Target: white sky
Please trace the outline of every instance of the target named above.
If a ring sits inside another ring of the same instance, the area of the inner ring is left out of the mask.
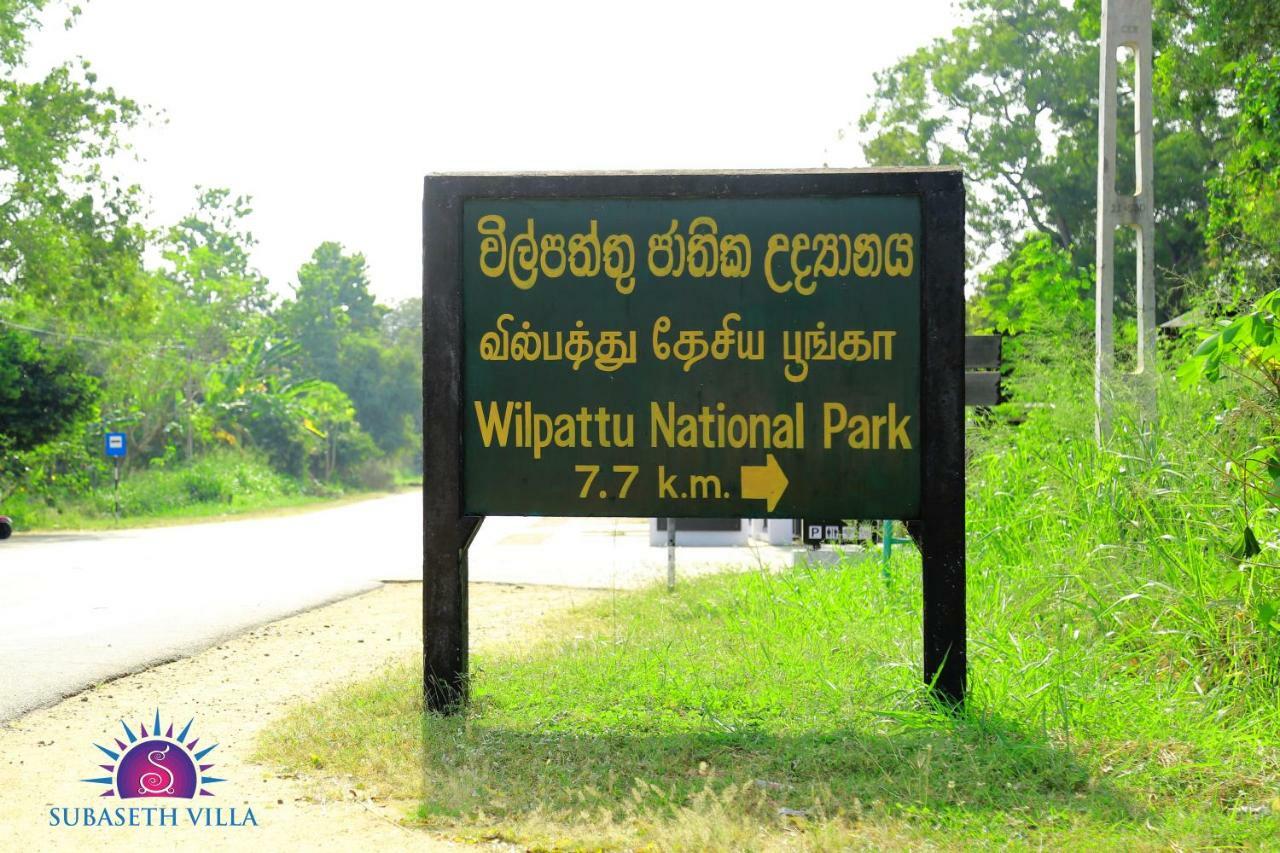
[[[33,69],[79,55],[91,60],[101,83],[164,113],[162,119],[130,136],[141,163],[121,170],[150,194],[155,224],[174,222],[193,207],[196,183],[254,196],[255,261],[282,293],[317,243],[334,239],[368,257],[374,291],[386,301],[420,293],[420,179],[431,171],[817,167],[862,165],[855,140],[837,138],[865,108],[875,72],[957,23],[951,0],[718,2],[638,0],[634,2],[404,2],[400,0],[90,0],[70,33],[60,27],[65,10],[56,10],[29,55]]]

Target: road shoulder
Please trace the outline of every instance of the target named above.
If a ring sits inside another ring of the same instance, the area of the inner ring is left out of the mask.
[[[336,779],[318,797],[313,781],[304,786],[248,759],[259,731],[291,706],[370,675],[389,662],[418,654],[421,641],[421,584],[399,583],[257,628],[192,656],[98,685],[53,706],[27,714],[0,727],[0,784],[7,793],[0,801],[0,849],[100,848],[167,849],[187,841],[226,850],[253,845],[265,849],[348,849],[372,844],[376,849],[451,848],[453,843],[398,824],[412,804],[371,802]],[[103,787],[78,780],[103,775],[98,766],[105,760],[92,744],[111,745],[123,721],[134,727],[152,719],[158,708],[165,724],[196,718],[191,730],[220,746],[208,757],[220,778],[215,795],[190,804],[243,811],[252,807],[257,827],[50,827],[50,808],[120,805],[97,797]],[[598,593],[563,588],[473,584],[470,593],[474,645],[499,644],[527,636],[544,616],[586,601]]]

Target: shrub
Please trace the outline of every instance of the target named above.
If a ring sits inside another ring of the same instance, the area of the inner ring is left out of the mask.
[[[364,462],[357,466],[352,475],[356,485],[365,490],[378,491],[385,491],[390,489],[396,484],[396,472],[394,464],[388,459],[372,459]]]
[[[247,505],[298,493],[302,490],[296,481],[273,470],[261,454],[225,450],[203,456],[190,462],[168,468],[137,471],[122,481],[120,491],[121,512],[127,516],[163,515],[196,505]],[[93,494],[97,510],[101,514],[111,514],[113,495],[108,485]]]

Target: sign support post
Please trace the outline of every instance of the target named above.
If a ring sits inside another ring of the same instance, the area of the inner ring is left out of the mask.
[[[119,491],[122,461],[127,454],[128,446],[127,434],[120,432],[104,433],[104,452],[107,457],[114,460],[113,499],[113,519],[118,522],[120,514]]]
[[[424,699],[431,712],[457,713],[468,697],[467,550],[485,514],[666,517],[669,585],[673,586],[677,518],[764,517],[898,518],[904,520],[923,554],[923,678],[936,697],[949,706],[964,702],[966,688],[964,477],[964,190],[960,171],[944,168],[808,172],[448,175],[427,177],[424,192],[424,576]]]
[[[424,383],[424,594],[423,609],[425,701],[430,711],[455,712],[461,708],[467,696],[468,642],[468,599],[466,551],[480,521],[462,517],[460,431],[461,309],[461,293],[458,287],[428,285],[432,282],[445,282],[458,275],[460,244],[455,197],[438,184],[427,182],[423,216],[437,228],[424,231],[424,271],[423,328],[431,330],[423,341]]]
[[[922,373],[923,433],[942,439],[923,442],[923,508],[918,532],[923,574],[923,676],[939,699],[950,704],[962,703],[966,694],[967,662],[965,548],[964,371],[963,278],[964,261],[964,196],[962,188],[935,204],[925,204],[926,263],[921,312],[923,362],[932,367]]]

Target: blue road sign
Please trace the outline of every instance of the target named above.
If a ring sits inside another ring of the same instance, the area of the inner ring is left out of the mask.
[[[106,456],[114,458],[124,458],[127,454],[127,435],[124,433],[107,433],[105,436],[105,452]]]

